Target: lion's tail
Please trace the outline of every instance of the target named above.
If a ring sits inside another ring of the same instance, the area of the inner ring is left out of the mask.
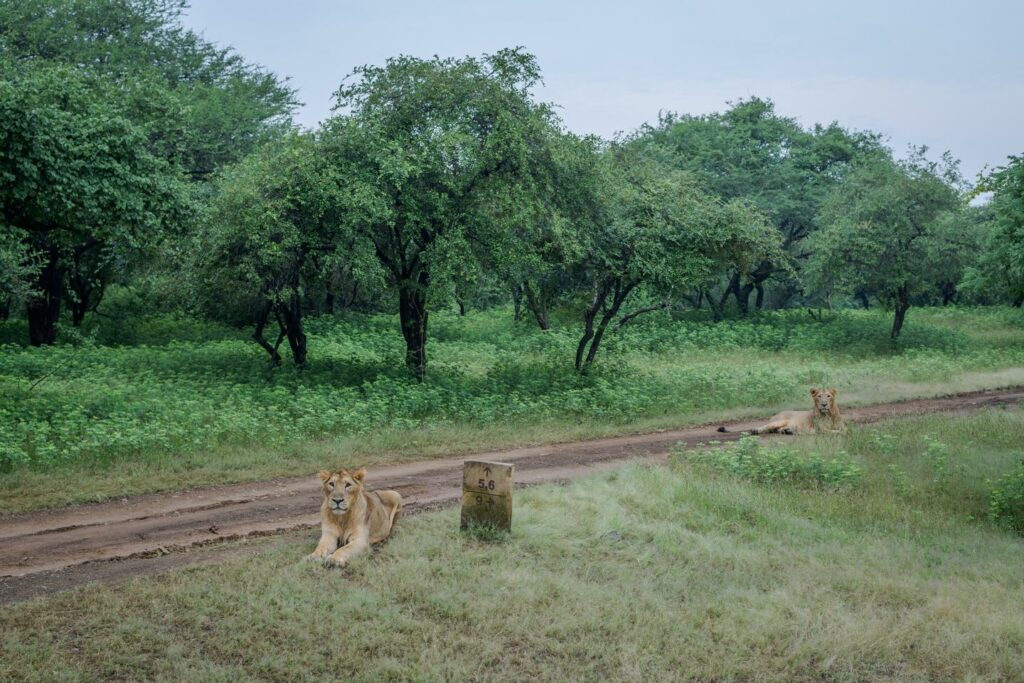
[[[717,428],[717,432],[722,433],[735,433],[723,425]],[[760,429],[755,428],[743,432],[753,435],[757,435],[760,433]]]

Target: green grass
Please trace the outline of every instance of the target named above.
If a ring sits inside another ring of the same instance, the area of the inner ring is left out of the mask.
[[[1014,468],[1024,443],[1024,410],[1014,409],[896,421],[835,435],[777,440],[765,447],[801,461],[842,456],[863,474],[840,488],[780,476],[758,480],[680,455],[665,467],[629,466],[562,487],[544,486],[517,492],[512,535],[485,540],[459,533],[456,509],[404,518],[394,539],[342,572],[302,563],[316,536],[288,541],[253,557],[131,582],[116,588],[92,587],[4,609],[0,616],[0,680],[520,680],[1003,681],[1024,679],[1023,539],[987,520],[989,481]]]
[[[888,315],[881,311],[843,311],[823,324],[796,310],[719,323],[652,316],[611,335],[594,371],[582,377],[571,370],[577,327],[566,323],[545,334],[527,321],[514,325],[506,309],[474,313],[464,318],[441,311],[432,317],[429,379],[424,385],[412,381],[403,369],[401,339],[393,316],[309,320],[310,366],[269,369],[262,351],[239,330],[175,316],[132,319],[122,325],[101,317],[76,337],[79,341],[39,350],[12,343],[0,347],[0,509],[22,510],[45,505],[44,492],[56,483],[75,481],[73,500],[306,473],[331,464],[382,463],[449,453],[677,426],[804,405],[810,384],[836,385],[845,405],[1024,383],[1024,320],[1020,311],[1004,308],[914,310],[898,345],[888,341]],[[24,338],[23,322],[0,324],[0,341]]]

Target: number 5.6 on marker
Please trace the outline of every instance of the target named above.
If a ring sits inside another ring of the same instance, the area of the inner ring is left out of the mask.
[[[472,524],[485,524],[508,530],[511,528],[512,499],[512,481],[513,465],[506,463],[500,463],[481,461],[465,461],[464,468],[461,525],[463,529]]]

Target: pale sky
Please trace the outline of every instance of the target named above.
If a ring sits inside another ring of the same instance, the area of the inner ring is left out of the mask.
[[[777,111],[806,125],[836,120],[846,127],[882,132],[899,153],[910,143],[929,145],[936,154],[948,149],[959,159],[969,180],[985,165],[1003,165],[1008,154],[1024,154],[1024,0],[926,0],[669,2],[656,0],[565,2],[550,0],[465,1],[193,0],[184,22],[212,42],[235,47],[243,56],[291,79],[304,104],[297,117],[300,124],[311,127],[330,113],[333,91],[358,64],[381,64],[390,56],[405,54],[421,57],[478,55],[520,45],[538,57],[545,83],[537,96],[560,106],[560,116],[572,131],[610,136],[656,119],[660,110],[697,114],[724,110],[727,102],[755,95],[775,100]]]

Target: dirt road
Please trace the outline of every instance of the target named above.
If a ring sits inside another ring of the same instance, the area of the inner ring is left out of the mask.
[[[279,534],[316,525],[320,500],[319,481],[312,476],[139,496],[117,501],[0,517],[0,605],[98,580],[111,581],[179,566],[215,562],[231,555],[255,551],[252,543],[241,547],[226,541]],[[627,460],[663,461],[676,442],[691,445],[715,439],[732,439],[757,422],[729,423],[732,433],[720,434],[711,426],[476,454],[472,458],[514,462],[516,484],[523,485],[566,480],[618,465]],[[413,512],[457,500],[460,491],[462,462],[469,456],[370,468],[369,487],[397,489],[407,501],[407,509]],[[849,409],[843,412],[848,422],[867,423],[891,417],[946,411],[958,411],[1024,402],[1024,386],[1007,389]]]

